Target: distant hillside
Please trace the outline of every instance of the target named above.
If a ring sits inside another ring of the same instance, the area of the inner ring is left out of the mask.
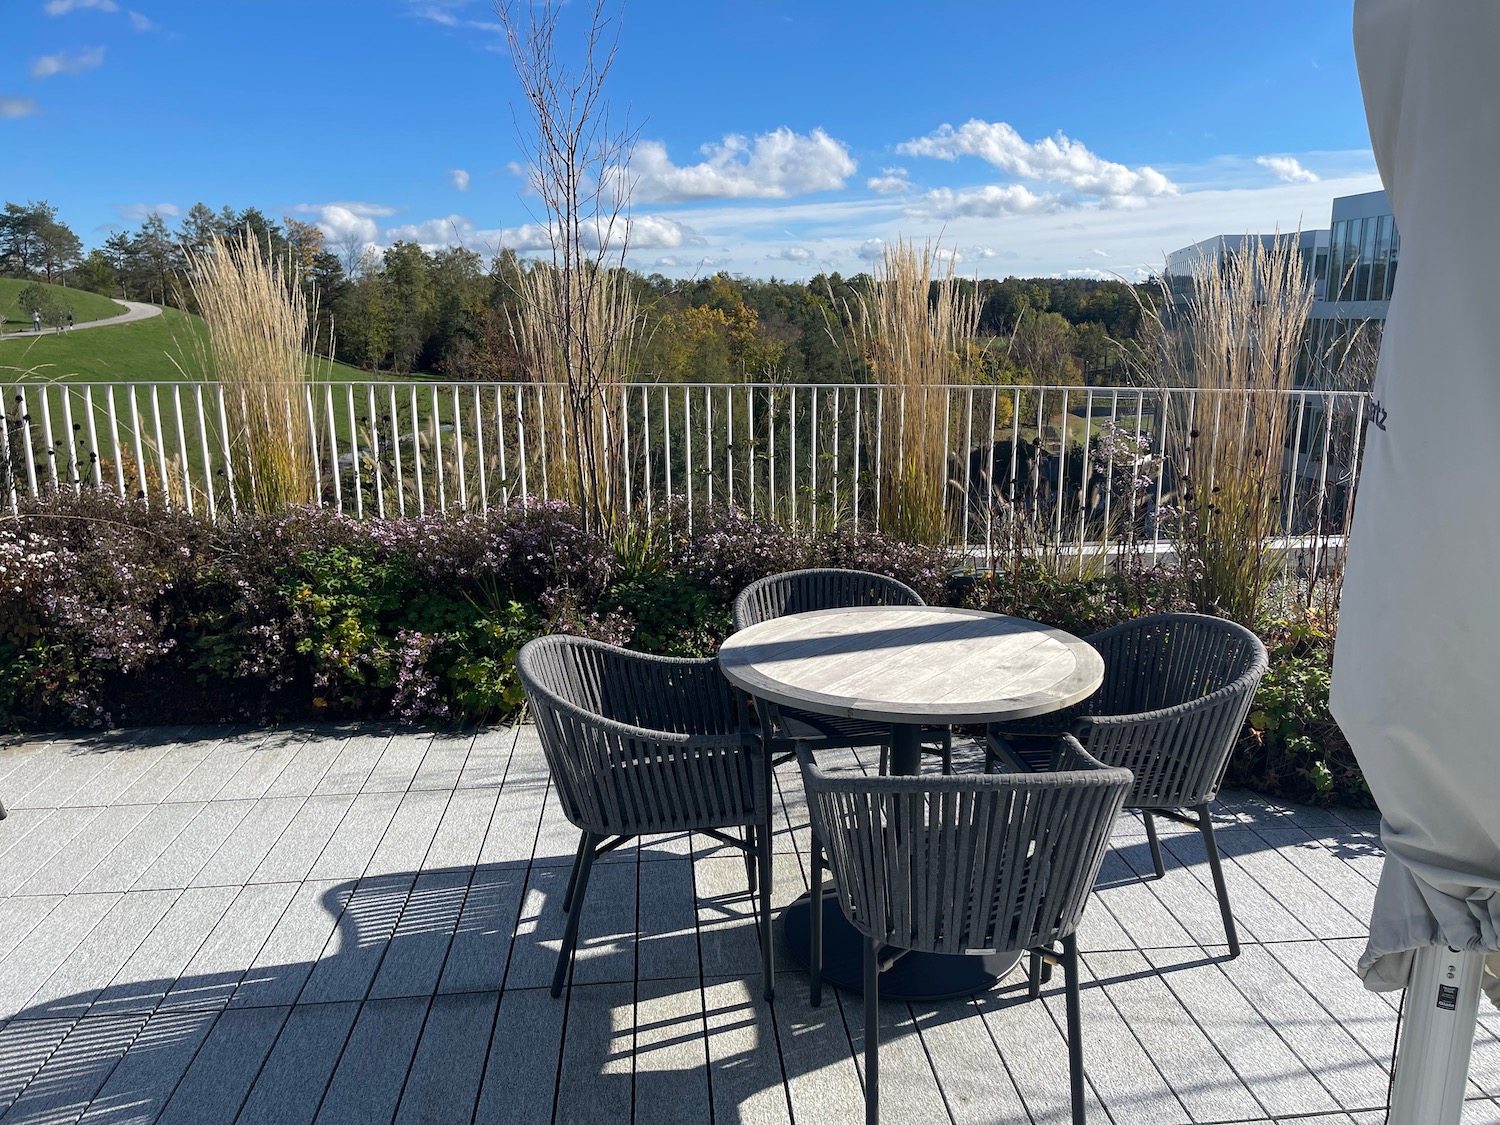
[[[0,383],[20,379],[57,381],[198,381],[211,377],[204,367],[207,327],[201,319],[167,307],[161,316],[132,323],[37,337],[0,341]],[[320,360],[316,377],[338,381],[364,380],[376,377],[344,364],[332,364]],[[113,316],[122,310],[112,302],[95,297],[114,308]],[[0,282],[1,287],[26,283]]]
[[[36,284],[51,297],[56,307],[72,310],[76,323],[107,319],[125,313],[125,307],[104,296],[83,290],[13,279],[0,279],[0,334],[32,329],[32,309],[19,307],[18,298],[29,285]]]

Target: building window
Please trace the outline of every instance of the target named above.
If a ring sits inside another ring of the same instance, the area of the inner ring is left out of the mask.
[[[1391,216],[1379,216],[1377,223],[1372,265],[1370,296],[1371,300],[1387,300],[1386,278],[1390,247],[1390,236]]]
[[[1372,268],[1375,257],[1375,248],[1377,220],[1373,218],[1361,219],[1361,239],[1358,252],[1358,265],[1356,273],[1355,300],[1363,301],[1374,299],[1370,287]]]

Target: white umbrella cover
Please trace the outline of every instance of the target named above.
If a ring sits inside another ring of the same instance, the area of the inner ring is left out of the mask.
[[[1500,495],[1500,4],[1490,0],[1355,0],[1355,46],[1374,152],[1401,235],[1399,283],[1385,328],[1342,597],[1331,702],[1381,808],[1386,859],[1359,973],[1371,990],[1404,988],[1415,949],[1440,943],[1468,951],[1500,949]],[[1486,973],[1486,992],[1500,1005],[1500,979]]]

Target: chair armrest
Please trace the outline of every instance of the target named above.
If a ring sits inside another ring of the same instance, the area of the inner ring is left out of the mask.
[[[1224,705],[1238,695],[1253,698],[1255,683],[1240,679],[1199,698],[1188,702],[1154,710],[1122,715],[1093,714],[1080,716],[1073,722],[1070,732],[1082,742],[1088,742],[1081,733],[1093,728],[1123,728],[1135,725],[1145,726],[1157,722],[1175,720]]]
[[[1185,704],[1130,715],[1092,716],[1078,720],[1073,729],[1074,735],[1098,760],[1133,771],[1136,780],[1127,807],[1180,807],[1208,801],[1216,792],[1239,733],[1239,727],[1253,700],[1254,680],[1236,682]]]

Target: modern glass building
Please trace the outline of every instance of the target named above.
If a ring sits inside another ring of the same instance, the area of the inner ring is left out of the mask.
[[[1373,377],[1375,360],[1398,270],[1400,247],[1399,233],[1384,191],[1334,199],[1330,235],[1329,279],[1325,292],[1315,299],[1309,318],[1307,381],[1311,385],[1350,389],[1367,389]]]
[[[1384,191],[1334,198],[1329,230],[1301,231],[1299,241],[1305,277],[1313,296],[1297,383],[1307,392],[1299,396],[1289,415],[1285,454],[1289,530],[1297,534],[1346,526],[1359,438],[1365,416],[1360,398],[1323,392],[1369,389],[1373,381],[1381,336],[1399,268],[1400,236]],[[1197,263],[1221,264],[1250,237],[1270,244],[1275,235],[1220,235],[1169,254],[1164,283],[1175,291],[1191,285]]]

